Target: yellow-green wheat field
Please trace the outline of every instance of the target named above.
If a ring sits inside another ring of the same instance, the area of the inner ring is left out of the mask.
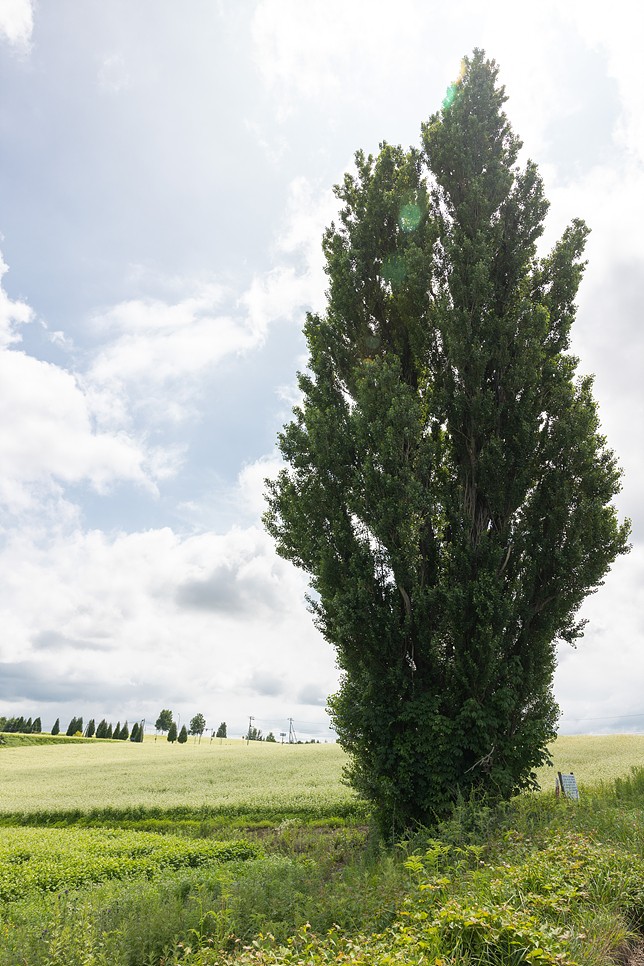
[[[0,748],[0,812],[145,807],[171,808],[178,806],[232,809],[318,809],[346,805],[355,797],[340,781],[345,758],[338,745],[294,745],[236,740],[190,741],[183,746],[160,739],[137,743],[104,740],[99,741]]]
[[[172,808],[178,806],[249,810],[270,809],[326,811],[346,807],[353,799],[353,794],[342,782],[342,770],[347,758],[338,745],[286,745],[236,740],[189,742],[182,746],[160,739],[147,739],[143,744],[109,741],[67,743],[0,748],[0,812],[145,807]],[[561,736],[552,747],[554,767],[539,769],[538,778],[546,793],[554,788],[555,771],[574,772],[582,789],[627,774],[633,766],[644,765],[644,735],[612,735],[608,736]]]

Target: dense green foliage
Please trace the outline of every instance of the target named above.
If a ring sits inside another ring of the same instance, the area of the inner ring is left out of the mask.
[[[269,486],[266,525],[282,554],[311,575],[313,612],[344,673],[340,690],[329,702],[339,740],[352,757],[349,777],[360,794],[376,806],[382,827],[389,835],[415,822],[433,824],[458,796],[476,790],[501,799],[532,785],[534,769],[546,760],[558,713],[552,692],[556,640],[575,641],[583,627],[576,614],[586,595],[596,589],[615,557],[627,550],[628,524],[619,524],[612,501],[620,486],[620,471],[600,432],[591,379],[578,377],[569,346],[587,228],[575,220],[548,256],[537,257],[536,242],[542,233],[547,204],[535,164],[517,165],[520,146],[504,113],[496,66],[477,50],[448,94],[442,110],[423,126],[421,151],[383,145],[376,159],[357,153],[355,171],[336,189],[343,208],[324,238],[329,288],[326,314],[307,316],[308,371],[298,377],[303,399],[278,441],[287,466]]]
[[[168,709],[162,709],[155,723],[155,728],[159,731],[166,732],[169,730],[173,720],[172,711]]]
[[[529,835],[507,829],[499,839],[480,844],[468,844],[467,821],[487,815],[466,809],[464,829],[456,819],[446,831],[457,834],[457,843],[433,839],[413,851],[403,863],[412,880],[399,879],[405,893],[390,924],[380,931],[357,934],[337,926],[324,933],[308,922],[285,943],[274,942],[273,937],[260,937],[241,952],[223,958],[206,936],[193,944],[190,957],[183,958],[185,946],[169,962],[189,966],[293,966],[349,963],[358,966],[391,966],[396,963],[441,966],[599,966],[622,959],[635,944],[644,906],[644,859],[618,843],[611,845],[595,843],[592,830],[583,828],[587,814],[581,817],[570,814],[531,816],[526,825]]]
[[[501,807],[461,802],[430,839],[422,829],[390,851],[377,846],[350,816],[327,823],[313,805],[299,819],[274,816],[271,824],[248,830],[242,842],[229,820],[217,825],[190,824],[188,812],[138,809],[138,822],[157,823],[157,831],[81,826],[90,817],[81,812],[69,818],[68,827],[53,828],[45,824],[0,829],[0,966],[225,966],[289,966],[351,963],[372,966],[415,963],[436,966],[597,966],[622,961],[644,918],[644,769],[607,786],[583,789],[580,803],[557,801],[553,794],[529,795]],[[127,825],[125,813],[110,820]],[[165,827],[181,834],[159,834]]]
[[[22,716],[6,718],[0,715],[0,732],[5,733],[39,734],[42,730],[41,720],[40,717],[26,719]]]
[[[83,734],[83,720],[82,716],[80,717],[73,717],[67,727],[66,734],[69,737],[77,734],[78,733]]]

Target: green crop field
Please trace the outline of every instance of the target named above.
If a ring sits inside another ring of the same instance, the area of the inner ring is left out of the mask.
[[[192,841],[175,836],[117,830],[64,828],[60,829],[0,829],[0,902],[14,901],[32,893],[49,892],[114,879],[149,878],[165,869],[195,868],[218,862],[253,858],[260,854],[259,848],[247,842],[224,843],[207,840]]]
[[[595,736],[581,735],[579,736],[560,736],[551,747],[553,766],[540,769],[537,774],[542,789],[549,791],[554,787],[555,771],[573,772],[580,786],[592,786],[602,782],[608,782],[628,774],[633,767],[644,766],[644,735],[615,735]]]
[[[0,748],[0,812],[33,812],[78,809],[124,809],[136,807],[164,809],[179,807],[218,809],[230,813],[239,808],[247,812],[276,809],[301,811],[307,809],[327,813],[350,806],[355,797],[340,781],[345,757],[337,744],[286,745],[236,740],[189,742],[183,747],[160,739],[139,743],[106,741],[34,745]]]
[[[102,741],[25,741],[13,734],[0,748],[0,966],[288,966],[350,963],[365,966],[415,963],[436,966],[601,966],[624,960],[644,921],[644,736],[560,737],[552,747],[553,766],[539,772],[544,794],[525,795],[498,808],[464,802],[447,823],[386,848],[370,836],[367,809],[341,781],[345,756],[338,745],[276,745],[230,740],[172,745],[161,739],[139,743]],[[557,799],[552,793],[555,771],[574,772],[582,792],[580,803]]]
[[[200,807],[232,813],[237,809],[246,812],[285,810],[298,811],[310,809],[323,815],[348,808],[355,800],[350,790],[342,784],[342,769],[347,759],[338,745],[284,745],[236,740],[189,742],[184,746],[151,739],[142,744],[104,741],[34,744],[0,747],[0,813],[104,809]],[[554,788],[554,771],[574,772],[580,785],[591,785],[627,774],[632,766],[644,763],[644,735],[611,736],[561,736],[552,747],[554,768],[542,768],[538,776],[543,790]]]

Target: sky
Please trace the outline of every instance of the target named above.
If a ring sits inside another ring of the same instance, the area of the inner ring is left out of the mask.
[[[75,716],[153,722],[164,707],[183,723],[200,711],[211,728],[226,720],[231,736],[245,733],[251,715],[261,731],[289,732],[289,717],[298,737],[334,740],[324,705],[339,680],[332,649],[315,628],[305,602],[307,578],[279,558],[261,524],[263,480],[279,467],[275,438],[297,400],[296,372],[307,364],[302,328],[306,310],[324,310],[325,284],[320,236],[337,211],[332,188],[351,167],[355,151],[376,152],[381,141],[419,145],[420,124],[438,109],[464,55],[481,46],[500,66],[510,120],[544,179],[551,205],[542,247],[545,253],[573,217],[583,217],[592,229],[572,342],[583,372],[593,372],[603,428],[625,471],[618,509],[633,520],[632,547],[582,609],[590,623],[576,649],[561,645],[555,683],[563,733],[644,731],[644,516],[642,508],[644,393],[644,246],[644,91],[640,68],[644,31],[627,0],[539,3],[402,0],[158,0],[0,0],[0,715],[41,716],[44,729]]]

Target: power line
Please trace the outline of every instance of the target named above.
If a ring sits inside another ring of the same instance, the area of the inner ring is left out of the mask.
[[[321,725],[323,723],[321,719],[314,720],[308,719],[302,719],[298,717],[298,723],[305,724]],[[261,723],[266,723],[275,719],[254,719]]]
[[[640,717],[644,717],[644,712],[640,713],[617,714],[602,716],[592,717],[570,718],[564,714],[562,717],[569,721],[580,721],[603,720],[618,720],[623,718]]]

